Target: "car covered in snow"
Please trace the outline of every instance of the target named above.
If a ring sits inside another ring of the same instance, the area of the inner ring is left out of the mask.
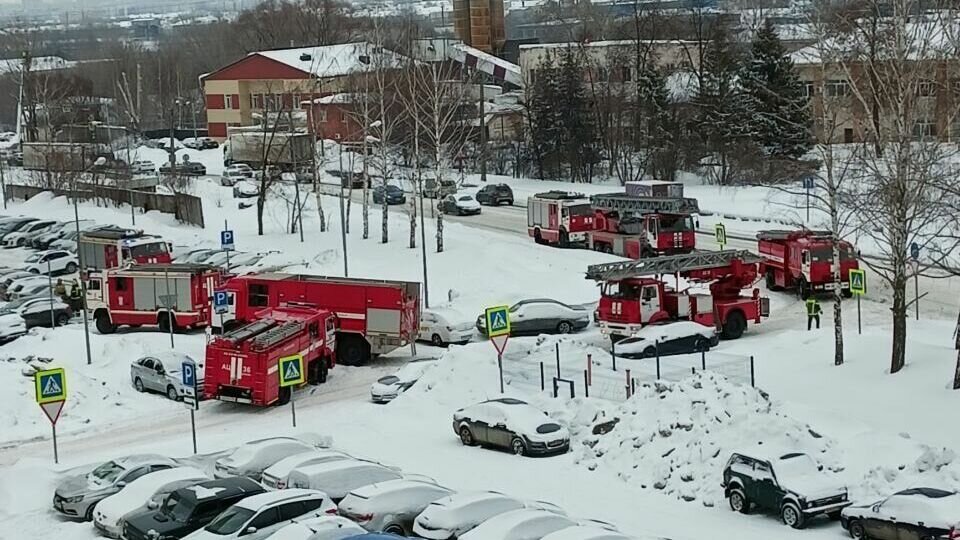
[[[429,368],[435,364],[436,360],[431,358],[422,358],[412,360],[400,368],[396,373],[382,377],[371,385],[371,400],[375,403],[386,403],[391,401],[414,385]]]
[[[460,540],[539,540],[551,533],[571,527],[576,526],[575,522],[566,516],[545,510],[533,509],[521,509],[500,514],[484,522],[472,530],[459,537]]]
[[[49,271],[52,275],[63,274],[73,274],[78,270],[79,264],[76,255],[66,250],[51,250],[32,254],[24,260],[23,269],[34,274],[42,274],[46,275]]]
[[[103,463],[87,473],[67,477],[57,485],[53,499],[53,508],[65,516],[92,520],[94,507],[104,499],[116,493],[135,480],[149,473],[178,466],[175,461],[163,456],[152,454],[139,454],[116,459]]]
[[[420,323],[419,338],[436,346],[445,346],[449,344],[463,344],[469,342],[473,337],[475,330],[473,320],[453,308],[443,307],[439,308],[422,309]]]
[[[919,487],[896,492],[884,499],[863,504],[859,503],[844,508],[840,518],[842,527],[855,539],[873,539],[877,540],[898,539],[942,540],[960,538],[960,493],[935,488]]]
[[[798,529],[804,527],[812,517],[826,515],[833,519],[839,519],[843,509],[851,504],[846,488],[820,466],[807,454],[787,449],[779,449],[757,445],[749,450],[733,453],[724,468],[722,484],[731,509],[741,513],[748,513],[752,507],[777,513],[785,525]]]
[[[59,222],[52,220],[37,220],[26,225],[14,232],[7,234],[3,237],[3,247],[7,249],[32,245],[32,239],[46,233],[51,229],[60,225]]]
[[[462,216],[469,215],[476,215],[480,214],[482,210],[480,204],[472,195],[462,193],[445,196],[438,204],[438,209],[445,214],[453,214]]]
[[[352,537],[366,533],[366,531],[356,523],[346,518],[339,516],[325,516],[321,517],[295,520],[271,535],[268,540],[339,540]]]
[[[228,479],[208,480],[174,490],[155,508],[148,507],[128,514],[124,517],[122,537],[125,540],[154,540],[180,538],[204,526],[229,507],[245,498],[266,491],[256,482],[244,477],[233,477]]]
[[[188,355],[171,351],[164,351],[139,358],[131,363],[130,371],[131,383],[138,392],[152,391],[164,394],[167,398],[175,401],[183,398],[186,394],[188,389],[182,384],[183,377],[181,371],[184,362],[193,362],[196,367],[197,388],[201,389],[203,385],[204,363],[196,361]]]
[[[361,487],[380,482],[399,479],[403,477],[399,471],[373,462],[353,459],[308,465],[294,469],[288,476],[288,488],[300,488],[321,490],[328,494],[335,502],[339,502],[352,491]]]
[[[267,489],[286,489],[289,475],[294,469],[309,465],[337,461],[355,459],[344,453],[330,449],[314,449],[288,456],[265,469],[261,477],[261,482]]]
[[[236,183],[233,187],[232,193],[234,198],[251,198],[258,197],[260,192],[259,184],[249,180],[244,180]]]
[[[453,416],[453,429],[465,446],[481,445],[509,450],[518,455],[547,455],[567,453],[570,443],[569,431],[539,409],[523,401],[512,398],[498,398],[479,403],[456,411]]]
[[[243,163],[234,163],[229,165],[224,168],[224,173],[233,172],[241,173],[243,177],[252,179],[255,175],[255,171],[253,169],[249,164]]]
[[[41,290],[43,294],[36,294],[34,289],[27,291],[35,293],[31,296],[24,296],[13,300],[0,308],[0,326],[5,322],[11,325],[19,318],[26,330],[38,326],[42,327],[61,326],[68,324],[73,314],[72,309],[58,297],[50,298],[48,284],[42,284]]]
[[[337,514],[337,507],[324,492],[306,489],[290,489],[264,493],[247,497],[225,510],[204,527],[186,536],[184,540],[264,540],[291,522]]]
[[[233,187],[239,182],[243,181],[249,178],[244,171],[236,170],[225,170],[220,178],[220,185],[226,187]],[[250,175],[252,177],[252,170]]]
[[[719,337],[715,328],[706,326],[690,321],[678,321],[669,323],[648,325],[632,336],[618,341],[614,345],[614,353],[619,357],[631,359],[640,358],[650,358],[658,355],[663,356],[704,352],[719,343]]]
[[[576,526],[563,529],[544,536],[541,540],[634,540],[634,539],[614,530],[609,529],[593,525],[578,525]]]
[[[494,492],[467,492],[454,494],[437,500],[426,507],[414,520],[413,533],[419,537],[431,540],[451,540],[459,537],[488,519],[503,513],[524,508],[524,503],[506,495]]]
[[[399,479],[364,486],[352,491],[338,503],[340,514],[356,522],[368,531],[391,533],[406,537],[413,532],[413,521],[433,501],[451,495],[451,490],[431,482],[408,479]]]
[[[214,466],[214,475],[217,479],[232,476],[246,476],[254,480],[259,480],[264,470],[287,457],[314,449],[311,445],[298,439],[289,437],[276,437],[247,442],[240,446],[227,456],[217,459]]]
[[[94,527],[102,533],[112,538],[119,538],[122,532],[124,516],[143,506],[158,508],[160,503],[174,490],[210,479],[201,471],[193,467],[176,467],[146,474],[131,482],[123,490],[104,499],[94,509]]]
[[[591,314],[587,309],[577,306],[573,306],[551,299],[528,299],[517,302],[509,308],[510,318],[511,336],[549,334],[565,334],[583,329],[590,324]],[[482,335],[487,335],[485,315],[481,313],[476,320],[476,326]]]

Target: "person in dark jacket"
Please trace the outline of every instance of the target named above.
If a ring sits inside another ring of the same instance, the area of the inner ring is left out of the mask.
[[[811,331],[812,323],[816,322],[816,328],[820,329],[820,316],[822,312],[820,304],[814,297],[811,297],[806,300],[807,322],[808,331]]]

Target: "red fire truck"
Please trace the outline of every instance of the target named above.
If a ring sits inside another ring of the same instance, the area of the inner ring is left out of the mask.
[[[527,200],[528,227],[528,235],[540,244],[554,244],[564,248],[574,244],[586,244],[588,232],[593,229],[593,211],[584,194],[554,190],[534,195]]]
[[[141,231],[116,227],[106,227],[82,232],[78,244],[78,253],[85,269],[91,270],[121,267],[130,263],[147,264],[170,263],[172,258],[169,244],[160,237],[145,234]]]
[[[237,276],[227,281],[221,289],[227,293],[228,301],[227,312],[214,317],[213,324],[228,331],[240,324],[256,320],[256,313],[267,307],[275,307],[285,303],[309,304],[333,312],[337,319],[337,337],[338,363],[349,365],[362,365],[374,355],[384,354],[415,341],[418,334],[420,309],[419,305],[420,283],[409,282],[270,273]]]
[[[629,258],[637,259],[667,254],[689,253],[695,249],[695,220],[693,215],[699,212],[697,199],[678,197],[656,197],[638,196],[621,193],[594,195],[590,199],[594,212],[594,229],[588,233],[588,246],[592,249]]]
[[[749,320],[759,324],[762,317],[769,315],[769,299],[760,297],[758,289],[754,288],[750,296],[742,296],[741,291],[753,286],[758,279],[757,266],[761,259],[748,251],[727,250],[716,252],[698,252],[640,260],[593,265],[588,268],[587,278],[600,282],[601,296],[596,314],[602,332],[608,334],[614,340],[633,335],[645,325],[669,320],[686,319],[716,328],[724,339],[737,339],[743,334]]]
[[[257,312],[257,320],[215,337],[207,344],[203,394],[205,398],[264,406],[288,403],[291,396],[291,387],[280,388],[278,370],[280,358],[299,354],[303,356],[307,384],[325,383],[328,370],[334,366],[334,354],[336,326],[335,316],[329,311],[311,306],[286,304]]]
[[[795,231],[769,230],[757,233],[759,254],[764,259],[760,264],[760,272],[765,278],[768,290],[795,289],[804,300],[814,293],[834,290],[836,270],[834,264],[834,259],[832,234],[828,231],[799,230]],[[849,242],[839,240],[840,262],[839,276],[843,295],[849,298],[849,270],[860,268],[853,247]]]
[[[112,333],[120,326],[158,325],[163,331],[169,331],[170,315],[172,311],[174,330],[205,327],[209,324],[211,310],[210,297],[225,278],[219,268],[207,265],[185,264],[145,264],[88,273],[86,283],[86,301],[87,309],[94,319],[97,330],[102,334]]]

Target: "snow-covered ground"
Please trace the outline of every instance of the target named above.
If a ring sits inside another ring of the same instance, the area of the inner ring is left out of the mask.
[[[508,395],[525,398],[547,410],[572,430],[573,450],[567,455],[542,459],[518,458],[505,453],[461,446],[449,423],[455,409],[499,394],[496,356],[489,343],[477,342],[444,350],[418,345],[420,355],[441,358],[414,388],[386,407],[368,403],[368,384],[410,358],[410,349],[400,350],[366,368],[334,368],[329,383],[297,393],[297,429],[290,428],[288,408],[257,409],[225,403],[204,403],[197,417],[200,453],[216,452],[254,438],[311,432],[330,436],[337,448],[430,476],[453,489],[496,489],[526,498],[551,500],[575,515],[614,522],[626,532],[682,539],[839,539],[844,533],[835,523],[816,521],[808,531],[790,531],[769,515],[739,516],[725,508],[718,480],[723,463],[733,449],[757,442],[791,444],[810,453],[849,486],[854,496],[871,498],[899,488],[921,485],[960,488],[960,432],[951,428],[949,412],[960,406],[960,393],[950,390],[956,352],[952,347],[953,320],[929,317],[910,324],[907,369],[889,376],[889,313],[883,302],[863,301],[863,334],[858,336],[854,303],[845,303],[847,363],[833,366],[831,314],[827,308],[821,330],[806,332],[802,306],[787,294],[771,293],[773,315],[735,342],[722,342],[708,359],[708,368],[724,357],[731,365],[753,355],[757,388],[749,388],[744,377],[722,378],[707,371],[654,384],[650,360],[620,360],[614,373],[602,336],[593,328],[566,338],[512,338],[504,360]],[[167,335],[141,330],[91,337],[93,365],[87,367],[81,324],[51,331],[39,329],[0,350],[0,381],[5,406],[0,414],[0,537],[88,539],[96,536],[91,526],[59,520],[49,507],[54,485],[69,468],[145,450],[186,457],[191,451],[189,417],[184,408],[157,395],[136,394],[129,385],[129,363],[138,356],[170,347]],[[434,222],[427,220],[430,305],[449,303],[465,314],[479,313],[482,307],[532,297],[550,297],[575,304],[596,301],[596,286],[582,277],[586,264],[615,260],[602,254],[537,246],[520,234],[501,233],[466,220],[445,222],[445,252],[434,253]],[[137,226],[171,239],[178,247],[215,246],[222,221],[235,230],[238,250],[276,251],[270,264],[316,274],[343,275],[337,199],[322,197],[330,228],[320,234],[313,196],[304,215],[305,239],[283,232],[288,213],[284,201],[273,200],[266,211],[265,236],[258,236],[254,209],[239,210],[229,190],[208,177],[196,180],[192,192],[204,198],[207,230],[183,226],[155,212],[137,216]],[[370,239],[361,239],[360,205],[353,204],[348,242],[350,276],[423,281],[421,250],[408,248],[409,230],[403,212],[390,212],[390,242],[380,244],[380,208],[371,208]],[[60,465],[53,465],[48,423],[33,401],[28,356],[53,358],[49,365],[67,368],[69,397],[59,425]],[[539,364],[544,362],[549,378],[559,343],[563,376],[577,382],[577,398],[552,398],[539,391]],[[40,197],[11,205],[8,211],[70,220],[73,210],[63,198]],[[593,360],[594,395],[611,397],[628,368],[639,383],[632,399],[583,398],[582,374],[588,353]],[[105,223],[129,224],[129,210],[83,205],[79,215]],[[204,334],[176,335],[176,350],[202,357]],[[217,154],[191,151],[216,174]],[[617,418],[620,422],[606,435],[594,435],[593,426]],[[753,210],[759,201],[737,191],[730,198]],[[943,299],[945,316],[956,317],[956,295]]]

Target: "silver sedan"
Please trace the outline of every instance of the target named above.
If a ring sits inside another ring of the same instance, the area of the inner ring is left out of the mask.
[[[138,392],[153,391],[162,393],[172,400],[182,399],[188,389],[182,384],[181,365],[186,361],[193,361],[197,369],[196,380],[198,389],[202,388],[203,378],[203,364],[186,355],[170,351],[140,358],[131,363],[131,381],[134,387]]]

